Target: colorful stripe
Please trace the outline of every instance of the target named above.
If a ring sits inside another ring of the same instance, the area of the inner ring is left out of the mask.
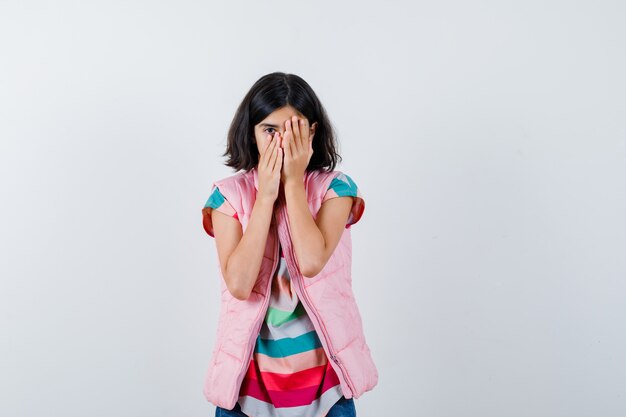
[[[324,417],[329,410],[343,395],[338,377],[328,358],[312,322],[293,288],[281,247],[279,246],[279,264],[271,283],[270,301],[245,375],[240,387],[238,400],[243,413],[251,417]],[[355,182],[346,174],[339,172],[332,180],[321,202],[337,197],[353,196],[353,203],[346,227],[357,222],[363,213],[364,205],[363,197]],[[209,212],[214,209],[237,219],[237,212],[218,189],[214,187],[204,207],[205,229],[213,231]]]
[[[267,326],[261,328],[259,336],[263,339],[267,340],[271,338],[272,332],[276,331],[275,327],[280,327],[281,334],[285,337],[294,338],[305,333],[308,333],[315,328],[310,320],[292,320],[276,325],[272,322],[266,321]],[[295,309],[302,310],[306,315],[301,303]],[[273,307],[269,306],[268,310]]]
[[[286,374],[282,373],[262,372],[262,382],[258,374],[255,372],[256,368],[251,362],[251,367],[248,368],[248,379],[256,381],[257,385],[264,387],[266,392],[269,391],[279,393],[283,393],[292,390],[302,390],[311,387],[319,387],[319,381],[323,379],[328,368],[330,368],[329,362],[319,366],[310,367],[299,371]]]
[[[318,348],[322,346],[321,342],[317,336],[316,331],[312,331],[294,338],[283,338],[278,340],[266,339],[262,339],[258,335],[255,352],[265,354],[272,357],[282,357],[291,355]]]
[[[240,403],[243,412],[248,415],[255,415],[248,410],[247,403],[249,397],[269,403],[276,409],[282,409],[270,415],[281,415],[284,407],[310,406],[311,404],[320,405],[320,395],[334,387],[338,388],[339,381],[335,373],[330,371],[332,367],[328,363],[324,365],[289,374],[280,374],[262,373],[260,379],[252,360],[240,390]],[[334,395],[335,403],[342,395]]]
[[[299,304],[294,311],[283,311],[278,308],[271,306],[268,307],[267,315],[266,319],[268,323],[276,327],[280,326],[306,313],[302,305]]]
[[[299,392],[298,394],[292,395],[293,401],[279,401],[282,407],[278,408],[274,405],[272,398],[275,398],[274,393],[268,393],[264,396],[262,392],[255,392],[255,386],[246,391],[250,394],[245,396],[245,414],[252,417],[272,416],[291,417],[314,417],[325,416],[330,408],[328,404],[334,405],[341,396],[335,388],[323,390],[320,396],[306,405],[296,405],[299,403],[306,402],[302,398],[306,393]],[[310,391],[320,388],[311,388]]]
[[[333,190],[338,196],[351,196],[356,197],[358,193],[358,189],[356,183],[348,175],[341,173],[331,181],[329,188]]]
[[[236,211],[233,207],[225,198],[219,189],[215,185],[213,190],[205,204],[204,208],[215,209],[223,213],[238,219],[238,216]]]
[[[286,359],[277,358],[261,354],[257,354],[255,358],[255,364],[258,369],[263,372],[267,372],[283,374],[287,374],[292,372],[296,372],[313,367],[320,366],[328,363],[324,349],[321,347],[316,349],[306,351],[296,354],[291,355]]]
[[[348,196],[353,197],[353,202],[349,216],[346,223],[346,229],[357,222],[362,216],[364,209],[364,199],[359,188],[350,176],[340,172],[331,182],[322,202],[323,203],[332,198],[339,197],[344,197]]]
[[[255,417],[294,416],[306,416],[315,417],[324,416],[342,395],[339,379],[327,357],[313,324],[292,286],[285,260],[280,249],[279,267],[272,279],[269,305],[257,339],[252,357],[240,388],[238,401],[244,414]]]

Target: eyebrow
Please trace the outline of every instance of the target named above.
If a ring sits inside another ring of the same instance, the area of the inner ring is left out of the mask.
[[[263,127],[272,127],[276,128],[280,126],[277,125],[268,123],[261,123],[260,126]]]

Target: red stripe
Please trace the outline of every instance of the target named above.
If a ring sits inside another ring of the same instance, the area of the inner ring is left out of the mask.
[[[319,382],[323,380],[326,372],[334,371],[327,363],[319,366],[315,366],[288,374],[268,371],[260,371],[255,361],[251,361],[247,372],[244,378],[257,380],[262,379],[264,387],[268,390],[285,391],[294,389],[298,389],[308,387],[315,385],[319,385]]]
[[[258,381],[259,371],[254,369],[251,360],[251,365],[242,383],[239,396],[247,395],[271,404],[276,408],[309,405],[329,389],[340,384],[339,380],[332,366],[328,363],[321,367],[316,367],[289,375],[265,372],[261,372],[262,381]],[[276,389],[271,389],[263,383],[267,380],[272,380]],[[300,385],[305,381],[309,381],[309,387]],[[317,375],[317,379],[310,379],[311,375]],[[319,368],[323,368],[321,374]]]

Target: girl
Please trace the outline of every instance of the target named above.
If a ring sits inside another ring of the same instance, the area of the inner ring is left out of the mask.
[[[228,133],[225,164],[239,172],[215,182],[203,210],[203,227],[215,239],[221,278],[221,308],[216,340],[204,385],[204,396],[216,406],[216,416],[291,417],[356,416],[354,400],[377,384],[378,373],[365,339],[360,313],[351,288],[351,226],[359,220],[364,210],[364,197],[351,177],[334,169],[338,159],[335,136],[323,106],[309,85],[297,75],[276,72],[261,77],[245,96],[234,117]]]

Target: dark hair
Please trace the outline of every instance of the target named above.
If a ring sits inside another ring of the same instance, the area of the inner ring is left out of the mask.
[[[307,118],[310,126],[317,121],[314,139],[312,144],[313,154],[306,170],[310,171],[320,169],[331,172],[342,158],[336,150],[337,146],[336,135],[325,110],[317,96],[307,82],[297,75],[280,72],[274,72],[263,76],[255,82],[240,104],[231,123],[227,137],[227,147],[223,156],[229,157],[225,163],[237,171],[242,170],[248,171],[257,166],[259,157],[254,134],[254,127],[275,110],[288,105],[294,108]]]

